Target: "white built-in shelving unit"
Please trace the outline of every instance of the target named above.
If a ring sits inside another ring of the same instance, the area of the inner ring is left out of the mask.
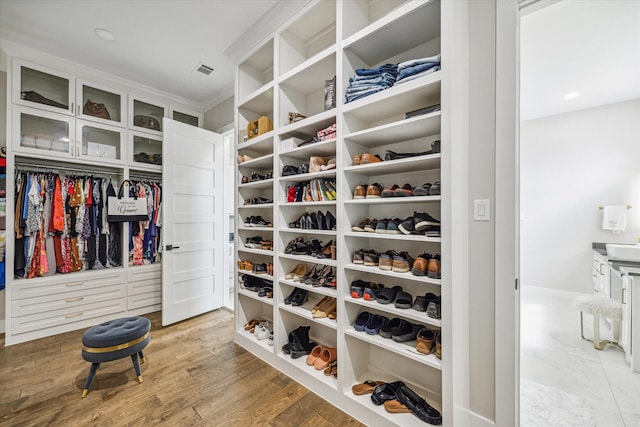
[[[351,386],[366,380],[404,381],[440,411],[451,406],[451,388],[443,384],[452,364],[446,336],[450,336],[452,303],[441,290],[451,283],[446,274],[440,279],[388,271],[352,263],[352,254],[359,249],[408,251],[412,255],[442,253],[442,264],[451,262],[443,251],[448,219],[441,217],[443,204],[449,202],[450,195],[371,199],[353,199],[353,190],[357,184],[381,183],[386,188],[407,183],[414,186],[439,181],[451,142],[444,138],[442,118],[449,114],[442,89],[449,70],[443,69],[350,103],[343,102],[348,80],[358,68],[369,68],[442,53],[444,65],[448,53],[442,50],[441,38],[444,28],[440,1],[356,0],[312,2],[246,57],[237,67],[236,90],[236,152],[254,159],[237,165],[236,259],[275,264],[273,276],[258,275],[274,282],[273,298],[258,297],[256,293],[241,288],[241,280],[236,280],[235,342],[368,425],[424,425],[414,414],[391,414],[372,404],[369,396],[353,396]],[[355,331],[353,324],[362,311],[400,318],[443,332],[442,360],[416,351],[414,342],[401,343]],[[390,286],[399,285],[414,297],[430,292],[442,296],[442,319],[429,318],[426,313],[350,297],[350,283],[358,278]],[[319,344],[338,348],[338,378],[330,377],[283,353],[281,348],[288,340],[288,333],[302,325],[310,326],[310,337]],[[380,234],[352,231],[351,227],[365,218],[410,217],[415,211],[426,212],[442,221],[443,237]],[[316,178],[331,178],[337,181],[337,200],[318,202],[287,202],[287,186]],[[283,278],[298,264],[335,266],[337,273],[337,288],[313,287]],[[336,261],[284,253],[288,243],[298,236],[336,242]],[[368,152],[383,157],[386,149],[398,152],[422,152],[428,150],[434,140],[441,140],[441,153],[353,166],[352,157]],[[288,225],[305,212],[329,211],[337,217],[337,230],[300,230]],[[309,161],[310,156],[337,157],[335,170],[281,177],[282,167]],[[255,339],[243,326],[252,319],[267,319],[274,323],[274,346]],[[336,122],[337,139],[292,148],[281,143],[291,137],[306,139]],[[337,297],[337,320],[312,318],[310,309],[325,296]],[[248,123],[266,115],[273,120],[274,130],[249,140],[242,139]],[[257,234],[274,242],[272,251],[244,249],[243,241]],[[336,108],[324,111],[324,84],[336,75]],[[296,286],[309,291],[309,301],[300,306],[285,305],[283,300]],[[243,227],[246,218],[258,214],[274,224],[272,228]],[[406,112],[442,103],[441,111],[405,119]],[[241,185],[241,178],[252,173],[273,173],[273,179]],[[259,196],[274,202],[266,204],[245,204],[246,200]],[[288,112],[302,113],[306,118],[290,125]],[[452,426],[452,414],[443,412],[443,425]],[[247,272],[236,270],[237,279]]]

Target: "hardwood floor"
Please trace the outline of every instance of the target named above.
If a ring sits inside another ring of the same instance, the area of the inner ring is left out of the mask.
[[[81,330],[4,348],[4,334],[0,338],[0,425],[15,426],[40,425],[145,425],[260,426],[357,426],[361,424],[288,377],[233,343],[232,314],[222,309],[165,328],[161,327],[160,312],[146,315],[152,322],[152,340],[145,353],[147,363],[143,365],[143,384],[138,384],[130,358],[104,363],[98,372],[87,398],[80,399],[90,364],[81,357]]]

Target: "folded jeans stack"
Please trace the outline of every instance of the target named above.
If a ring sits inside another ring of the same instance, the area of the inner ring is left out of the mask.
[[[434,72],[440,70],[441,60],[441,54],[434,55],[436,56],[417,59],[414,59],[400,63],[397,67],[398,73],[395,84],[403,83],[420,77]]]
[[[356,76],[350,77],[346,93],[346,103],[368,96],[391,87],[395,84],[398,73],[397,64],[386,64],[372,69],[355,69]]]

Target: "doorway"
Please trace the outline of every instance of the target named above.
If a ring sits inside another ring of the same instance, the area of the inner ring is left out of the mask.
[[[520,30],[520,124],[519,164],[520,198],[519,204],[521,304],[520,309],[520,426],[547,425],[584,426],[640,426],[640,406],[636,397],[640,391],[640,375],[631,373],[623,352],[610,345],[599,351],[580,336],[580,313],[573,303],[577,296],[594,294],[592,275],[593,243],[636,243],[640,230],[640,146],[637,142],[640,134],[640,62],[638,53],[640,2],[618,1],[559,1],[521,9]],[[630,205],[626,229],[618,234],[603,230],[601,205]],[[585,336],[592,336],[591,318],[585,317]],[[610,334],[607,323],[602,322],[602,330]]]

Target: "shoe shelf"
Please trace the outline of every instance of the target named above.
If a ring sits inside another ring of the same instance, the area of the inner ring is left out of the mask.
[[[379,92],[347,104],[343,107],[343,112],[347,118],[351,116],[372,124],[387,120],[391,117],[396,118],[404,115],[404,113],[436,104],[440,102],[441,88],[440,84],[443,74],[441,70]]]
[[[366,238],[407,241],[418,242],[441,243],[441,237],[429,237],[422,235],[387,234],[375,233],[364,231],[366,232],[349,232],[342,234],[347,237]]]
[[[244,330],[245,329],[241,327],[237,329],[237,334],[241,335],[244,339],[252,342],[259,346],[264,350],[273,353],[274,351],[274,347],[268,344],[269,339],[259,340],[254,336],[254,334]]]
[[[324,375],[323,370],[317,370],[312,366],[306,365],[306,356],[303,356],[296,359],[289,357],[291,356],[279,351],[279,356],[289,364],[295,367],[297,372],[306,376],[310,376],[314,381],[319,381],[332,389],[337,391],[338,387],[338,380],[332,376],[328,376]],[[319,341],[318,345],[322,345]],[[317,341],[312,339],[312,341],[318,342]]]
[[[323,171],[317,172],[313,172],[302,174],[293,175],[280,177],[279,180],[281,182],[297,182],[308,181],[313,179],[326,178],[335,178],[336,174],[335,168],[330,170]]]
[[[238,230],[255,231],[260,231],[271,232],[273,231],[273,227],[260,226],[248,227],[250,226],[241,225],[243,226],[238,226]]]
[[[308,285],[288,279],[284,279],[280,278],[278,282],[292,287],[296,287],[307,290],[307,291],[326,296],[337,298],[337,292],[335,288],[329,287],[319,286],[321,287],[315,287],[311,285]]]
[[[273,111],[273,103],[274,83],[270,82],[256,90],[241,101],[237,108],[257,112]]]
[[[296,261],[300,263],[306,262],[316,264],[320,264],[332,266],[337,266],[337,262],[338,261],[324,258],[316,258],[311,256],[305,255],[298,255],[279,253],[278,257],[285,259],[288,259]]]
[[[432,113],[393,122],[365,129],[350,133],[344,136],[345,141],[351,143],[356,143],[362,146],[373,148],[389,144],[389,141],[405,141],[415,139],[429,135],[439,135],[441,131],[441,111]]]
[[[267,203],[265,204],[245,204],[247,205],[240,204],[236,207],[239,209],[272,209],[274,205],[273,203]]]
[[[408,2],[367,26],[344,39],[342,43],[342,49],[355,53],[363,61],[370,66],[374,65],[405,51],[431,40],[439,38],[440,34],[440,2],[436,0],[429,1],[415,1]],[[393,39],[393,43],[388,42]]]
[[[289,305],[282,303],[278,305],[278,309],[288,312],[312,322],[332,329],[337,329],[337,323],[335,319],[323,318],[313,318],[312,315],[311,310],[320,300],[320,298],[311,298],[301,306],[295,306]]]
[[[323,206],[335,206],[336,204],[336,200],[332,200],[334,201],[325,201],[303,202],[284,202],[280,204],[279,203],[279,207],[306,207],[310,206],[316,208],[314,207]]]
[[[441,285],[441,279],[437,279],[431,278],[424,276],[419,276],[413,275],[411,272],[401,273],[386,270],[382,270],[375,266],[367,266],[356,264],[350,263],[344,265],[345,269],[349,270],[375,274],[394,278],[399,279],[406,279],[418,282],[430,283],[432,284]]]
[[[250,298],[254,299],[266,304],[270,305],[274,305],[273,298],[262,297],[258,296],[258,292],[248,291],[250,290],[240,288],[239,290],[238,288],[238,294]]]
[[[334,108],[308,117],[295,123],[286,125],[278,129],[277,133],[283,139],[292,136],[306,139],[316,135],[318,131],[332,125],[336,120],[336,109]]]
[[[267,179],[263,180],[260,180],[243,184],[239,184],[237,188],[253,188],[258,189],[271,188],[273,184],[273,179]]]
[[[253,152],[260,153],[260,155],[265,155],[273,153],[273,138],[275,133],[274,131],[270,131],[266,133],[255,137],[250,139],[245,142],[239,142],[236,148],[239,151],[249,150]]]
[[[441,155],[438,153],[395,160],[385,161],[363,165],[351,166],[345,167],[343,171],[350,173],[355,173],[367,176],[378,176],[382,175],[403,173],[426,170],[439,169],[441,161]]]
[[[275,279],[274,276],[273,276],[266,274],[258,274],[251,272],[253,271],[238,270],[238,275],[242,275],[244,274],[264,279],[273,281]]]
[[[286,157],[308,161],[311,155],[328,156],[335,156],[336,150],[336,139],[333,139],[304,145],[293,149],[279,152],[281,157]]]
[[[348,205],[353,204],[386,204],[409,203],[441,202],[441,195],[435,196],[422,196],[400,197],[377,198],[371,199],[349,199],[342,202]]]
[[[358,396],[352,393],[351,388],[354,385],[363,383],[368,380],[390,382],[401,380],[409,387],[426,400],[428,404],[441,412],[441,396],[433,392],[425,390],[424,388],[414,385],[415,375],[409,381],[387,372],[376,370],[369,370],[361,376],[354,382],[345,387],[344,394],[346,398],[365,408],[377,416],[381,420],[386,420],[380,425],[395,425],[405,427],[422,427],[429,425],[422,421],[412,413],[390,413],[386,411],[383,405],[375,405],[371,399],[371,394],[367,394]]]
[[[424,324],[427,326],[432,326],[437,328],[441,328],[441,321],[442,320],[428,317],[426,313],[411,309],[401,309],[397,308],[392,304],[381,304],[375,301],[368,301],[361,298],[354,298],[348,297],[344,300],[349,304],[357,305],[367,309],[358,311],[368,311],[372,310],[383,311],[389,315],[391,315],[386,317],[399,317],[412,320],[411,322]]]
[[[274,255],[274,251],[270,251],[259,249],[249,248],[241,246],[238,245],[238,251],[249,253],[257,254],[259,255],[272,256]]]
[[[274,158],[273,154],[270,154],[255,158],[251,160],[240,163],[238,165],[239,168],[258,169],[271,169],[273,166],[273,158]],[[240,184],[243,185],[248,185],[246,184]]]
[[[289,233],[308,234],[328,236],[336,236],[337,232],[334,230],[307,229],[294,228],[281,228],[277,231]]]
[[[396,342],[389,338],[384,338],[379,335],[370,335],[363,331],[362,332],[356,331],[352,326],[345,329],[344,333],[357,339],[374,345],[422,364],[438,370],[442,370],[441,362],[435,355],[434,353],[428,355],[420,353],[415,349],[416,345],[416,341]]]

